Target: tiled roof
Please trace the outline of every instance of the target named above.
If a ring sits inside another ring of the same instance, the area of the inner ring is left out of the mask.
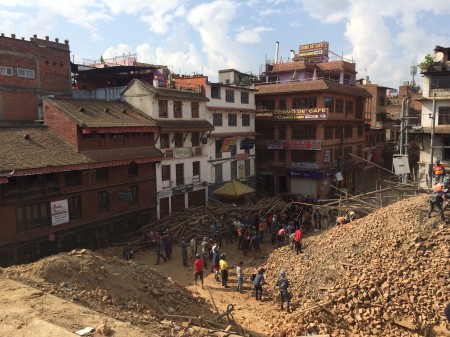
[[[190,120],[186,119],[180,119],[172,120],[162,119],[158,119],[157,122],[159,123],[161,131],[165,132],[176,131],[209,131],[214,130],[214,126],[206,120],[197,119],[199,120],[194,119]]]
[[[117,101],[84,100],[66,99],[53,99],[45,98],[47,104],[52,104],[60,110],[69,118],[82,127],[94,128],[97,127],[105,128],[118,127],[149,127],[156,126],[155,122],[136,109],[125,103]]]
[[[76,169],[72,166],[79,165],[86,167],[98,163],[115,161],[134,160],[138,161],[144,158],[155,158],[151,161],[157,161],[162,159],[162,153],[153,147],[137,148],[123,148],[107,150],[100,150],[81,152],[77,152],[68,144],[58,137],[58,135],[48,128],[49,127],[6,127],[0,128],[0,168],[0,172],[10,172],[15,171],[17,175],[20,175],[20,171],[43,170],[50,172],[63,171],[66,166],[67,170]],[[103,165],[96,165],[100,167]]]
[[[72,165],[84,163],[88,163],[92,160],[77,152],[54,133],[46,127],[25,127],[23,128],[0,128],[0,172],[38,168],[50,166],[59,166]]]
[[[357,96],[366,97],[371,97],[370,93],[366,89],[359,87],[326,80],[321,79],[317,80],[304,81],[281,83],[258,85],[259,92],[255,95],[270,94],[293,93],[298,92],[323,91],[328,91],[335,92]]]
[[[282,63],[274,64],[271,73],[284,72],[291,72],[296,70],[300,71],[305,70],[313,71],[316,67],[318,72],[326,72],[338,70],[345,70],[349,72],[353,72],[356,73],[355,68],[355,64],[350,62],[342,61],[337,61],[318,63],[299,61],[294,62]]]
[[[234,180],[232,180],[214,191],[213,190],[213,194],[217,196],[232,197],[238,198],[255,192],[256,191],[252,188],[238,181]]]
[[[315,66],[314,63],[306,62],[289,62],[287,63],[282,63],[274,64],[271,72],[275,73],[278,72],[291,72],[297,70],[309,70],[313,71]]]
[[[193,91],[183,91],[175,89],[159,87],[155,87],[149,84],[144,82],[137,79],[133,79],[129,84],[127,88],[137,82],[148,92],[153,95],[157,97],[173,99],[181,99],[195,101],[210,101],[207,97],[200,93]],[[127,89],[123,90],[126,91]]]

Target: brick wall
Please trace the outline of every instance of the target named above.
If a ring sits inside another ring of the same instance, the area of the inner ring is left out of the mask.
[[[62,113],[59,109],[52,105],[51,101],[45,99],[43,103],[43,108],[44,122],[54,131],[62,138],[66,141],[76,149],[78,149],[77,125],[71,120]]]
[[[0,119],[7,120],[38,120],[38,95],[36,94],[25,92],[0,92],[2,105],[0,103]]]

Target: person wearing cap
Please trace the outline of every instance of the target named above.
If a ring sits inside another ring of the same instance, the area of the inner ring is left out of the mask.
[[[227,286],[228,278],[228,267],[229,269],[228,263],[226,260],[226,254],[224,253],[220,255],[220,260],[219,264],[221,273],[222,286],[225,288],[229,288],[228,284]]]
[[[182,237],[181,241],[180,241],[182,257],[183,266],[186,267],[188,267],[188,258],[187,243],[185,237]]]
[[[434,165],[433,166],[433,173],[435,182],[438,182],[443,183],[445,175],[445,168],[443,164],[441,164],[440,160],[436,160]]]
[[[217,244],[214,244],[212,249],[213,255],[212,261],[213,265],[212,272],[214,272],[215,276],[215,281],[218,282],[219,282],[219,277],[220,259],[219,248]]]
[[[255,293],[256,300],[262,300],[262,296],[263,290],[262,286],[265,284],[266,284],[264,277],[264,275],[265,269],[261,267],[258,270],[253,281]]]
[[[281,269],[279,275],[279,277],[275,285],[279,287],[280,296],[280,300],[281,310],[284,310],[284,304],[286,301],[287,305],[286,309],[288,313],[290,310],[290,297],[288,292],[289,282],[287,278],[286,277],[286,271],[285,269]]]
[[[197,280],[199,277],[201,282],[202,288],[204,283],[203,281],[204,261],[200,254],[198,252],[196,255],[196,259],[194,263],[194,284],[197,284]]]
[[[436,206],[438,210],[442,220],[445,220],[443,209],[443,197],[444,193],[443,190],[443,186],[441,183],[437,183],[433,188],[433,190],[429,198],[429,203],[428,218],[431,218],[431,214]]]

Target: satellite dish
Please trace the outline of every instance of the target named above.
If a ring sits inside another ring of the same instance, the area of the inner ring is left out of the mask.
[[[437,52],[434,56],[434,62],[438,63],[442,62],[443,58],[444,58],[444,54],[441,52]]]
[[[205,138],[201,138],[201,143],[203,144],[207,144],[207,140],[208,142],[207,138],[203,137]]]

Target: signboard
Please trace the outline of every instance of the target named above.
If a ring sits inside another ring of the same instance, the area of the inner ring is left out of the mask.
[[[51,208],[52,226],[54,226],[69,222],[69,216],[68,201],[69,200],[66,199],[62,200],[51,202]]]
[[[330,163],[331,161],[331,150],[324,150],[323,153],[323,163]]]
[[[328,108],[313,108],[309,109],[301,109],[279,110],[274,110],[272,117],[274,120],[306,120],[304,119],[312,120],[316,120],[327,119],[328,115]]]
[[[304,58],[315,58],[319,57],[322,59],[328,59],[328,55],[329,43],[324,41],[324,42],[315,43],[300,45],[299,48],[299,57]]]
[[[245,138],[241,141],[240,148],[242,150],[253,149],[253,148],[255,144],[255,139]]]
[[[393,159],[394,173],[398,175],[409,174],[410,172],[408,157],[408,155],[394,155]]]
[[[314,162],[292,162],[292,168],[299,169],[318,169],[318,164]]]
[[[126,201],[132,201],[132,193],[130,192],[118,192],[119,198],[119,200]]]
[[[299,150],[321,150],[321,140],[269,140],[267,144],[267,149],[278,149]]]
[[[247,160],[248,158],[248,154],[246,153],[242,153],[244,154],[237,154],[235,155],[235,159],[236,161],[243,160]]]
[[[191,156],[191,149],[189,148],[174,148],[173,151],[173,158],[186,158]]]
[[[321,171],[303,171],[287,170],[286,173],[287,176],[294,178],[304,178],[319,179],[323,179],[326,175]]]
[[[189,185],[177,186],[173,188],[173,193],[176,194],[184,193],[193,191],[193,185],[191,184],[187,184]]]
[[[236,146],[237,142],[237,139],[235,138],[225,138],[225,140],[224,140],[220,151],[221,153],[226,152],[231,152],[233,146]]]

